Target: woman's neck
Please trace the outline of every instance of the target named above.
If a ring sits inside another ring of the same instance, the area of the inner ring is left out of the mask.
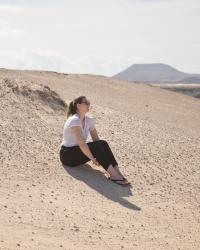
[[[77,112],[77,114],[81,120],[82,122],[84,120],[85,116],[85,114],[82,114]]]

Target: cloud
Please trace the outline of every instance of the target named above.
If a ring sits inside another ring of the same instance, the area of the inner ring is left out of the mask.
[[[52,0],[0,0],[0,5],[5,5],[9,6],[13,5],[17,6],[15,5],[47,5],[52,4],[52,3],[56,5],[62,3],[67,2],[64,0],[56,0],[58,1]]]
[[[24,35],[24,31],[20,29],[12,29],[4,27],[5,28],[0,28],[0,38],[8,38],[15,39],[20,37],[20,38]]]
[[[0,23],[0,39],[17,39],[21,38],[25,36],[25,34],[24,30],[23,30],[19,28],[14,27],[10,24],[6,22],[5,21],[3,25],[1,21]]]
[[[70,71],[74,69],[74,65],[70,63],[67,59],[53,52],[36,50],[30,49],[24,49],[20,51],[1,51],[0,54],[0,63],[1,67],[7,67],[11,68],[22,69],[51,70],[55,70],[62,71],[63,67],[68,66],[69,66]]]
[[[9,14],[7,13],[12,14],[17,14],[21,12],[21,7],[19,6],[8,4],[1,4],[1,1],[0,4],[0,13],[3,14]]]
[[[1,19],[3,20],[0,20],[0,39],[16,39],[24,37],[25,33],[25,31],[19,27],[17,27],[15,22],[13,21],[9,21],[5,19]],[[1,8],[0,10],[0,15],[1,13]]]
[[[168,2],[166,3],[171,2],[180,2],[185,1],[183,0],[128,0],[131,2],[144,2],[148,3],[157,2]],[[198,0],[184,0],[190,2],[191,1],[196,1]]]
[[[63,56],[52,51],[45,51],[29,49],[24,49],[20,51],[14,51],[10,52],[0,51],[0,68],[22,69],[41,70],[46,70],[69,73],[95,74],[111,76],[115,74],[129,66],[133,63],[139,62],[143,59],[139,58],[136,59],[123,57],[107,58],[102,57],[93,55],[86,56],[79,59],[73,59],[67,58]]]

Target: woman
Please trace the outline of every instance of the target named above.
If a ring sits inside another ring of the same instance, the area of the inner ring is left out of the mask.
[[[67,113],[67,119],[64,126],[63,140],[61,144],[60,155],[60,159],[63,165],[66,165],[72,167],[80,165],[85,163],[91,160],[97,166],[101,165],[110,175],[109,179],[120,185],[128,185],[130,184],[120,171],[118,167],[118,164],[108,144],[105,140],[100,140],[95,127],[93,119],[85,115],[89,110],[90,103],[85,96],[79,96],[70,102]],[[89,131],[93,141],[86,143]]]

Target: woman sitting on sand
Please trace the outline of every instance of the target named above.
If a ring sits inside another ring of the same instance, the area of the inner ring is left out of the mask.
[[[61,144],[60,155],[60,159],[63,165],[66,165],[71,167],[78,166],[87,162],[91,160],[96,166],[101,165],[110,175],[109,179],[120,185],[128,185],[130,184],[120,171],[118,167],[118,164],[108,144],[105,140],[100,140],[98,136],[97,131],[95,127],[93,119],[85,115],[89,110],[90,103],[85,96],[79,96],[69,103],[67,114],[67,119],[64,126],[63,140]],[[86,143],[89,131],[93,141]]]

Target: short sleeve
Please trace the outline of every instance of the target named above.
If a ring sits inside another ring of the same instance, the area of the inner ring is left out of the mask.
[[[73,117],[73,120],[72,118],[68,124],[68,128],[70,128],[74,126],[81,126],[81,122],[79,118],[77,117]]]
[[[95,129],[95,123],[94,118],[90,118],[89,122],[90,120],[89,125],[89,129],[90,131],[94,129]]]

